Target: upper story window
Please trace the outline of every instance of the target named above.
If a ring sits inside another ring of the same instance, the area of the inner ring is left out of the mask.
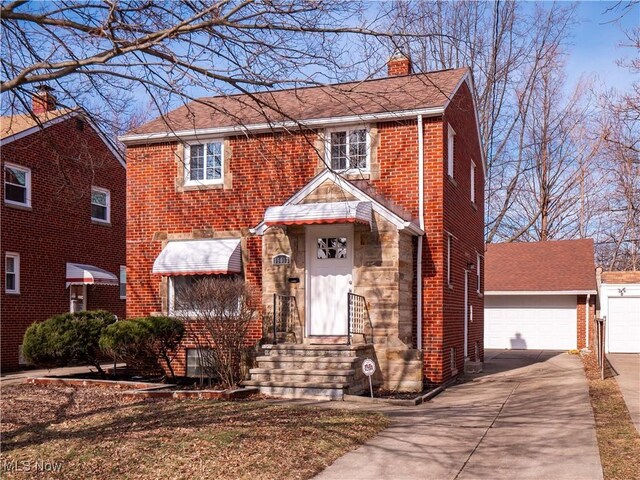
[[[17,253],[6,252],[5,257],[5,293],[20,294],[20,255]]]
[[[447,173],[449,177],[454,178],[454,160],[455,138],[455,132],[450,124],[448,127],[447,159]]]
[[[92,187],[91,194],[91,218],[96,221],[108,223],[110,222],[110,194],[109,190],[97,187]]]
[[[446,232],[446,281],[448,286],[452,288],[451,262],[452,264],[452,241],[453,243],[452,235]]]
[[[120,266],[119,290],[120,299],[126,299],[126,266]]]
[[[368,129],[360,127],[358,128],[334,130],[329,133],[329,145],[330,165],[333,170],[341,171],[356,170],[369,170],[369,156]]]
[[[15,205],[31,207],[31,170],[27,168],[9,163],[5,163],[4,172],[5,176],[4,181],[5,203]]]
[[[208,143],[196,144],[186,144],[185,149],[185,185],[214,184],[218,184],[223,183],[223,166],[224,150],[222,141],[213,141]]]
[[[477,252],[476,267],[476,273],[477,293],[480,294],[481,292],[481,288],[482,288],[481,284],[482,262],[482,257],[479,252],[478,254]]]
[[[476,190],[475,186],[476,178],[476,167],[475,163],[471,160],[470,173],[470,198],[471,202],[475,204],[476,202]]]

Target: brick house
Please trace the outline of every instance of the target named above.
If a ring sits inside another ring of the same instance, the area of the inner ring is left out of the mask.
[[[594,344],[594,323],[597,291],[594,258],[594,243],[592,239],[488,244],[486,253],[485,286],[485,348],[494,348],[566,350],[586,348]]]
[[[424,382],[440,384],[462,372],[466,364],[478,365],[483,359],[483,309],[482,284],[484,167],[469,69],[456,69],[412,75],[409,59],[397,56],[388,62],[388,77],[360,82],[200,99],[148,123],[120,139],[127,145],[128,181],[128,316],[140,316],[156,312],[171,313],[180,291],[201,274],[237,274],[260,289],[263,295],[262,316],[251,331],[251,342],[268,342],[247,384],[259,385],[264,392],[282,395],[317,395],[339,398],[345,386],[354,393],[364,386],[359,367],[364,356],[374,356],[378,366],[376,380],[389,388],[421,390]],[[189,372],[197,356],[194,343],[187,338],[178,360],[183,373]],[[287,330],[278,345],[270,345],[281,329]],[[282,311],[287,310],[287,326],[281,327]]]
[[[126,170],[123,157],[92,122],[80,110],[56,109],[55,100],[50,91],[42,89],[33,98],[33,115],[18,115],[1,118],[1,139],[3,172],[2,239],[1,371],[16,370],[21,362],[20,349],[25,329],[34,322],[42,321],[55,314],[84,309],[105,309],[123,317],[125,313],[125,272]]]

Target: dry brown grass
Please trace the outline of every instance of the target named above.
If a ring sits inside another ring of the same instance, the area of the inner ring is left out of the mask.
[[[2,388],[2,450],[0,457],[2,478],[30,478],[37,465],[60,463],[61,472],[55,478],[82,478],[111,479],[125,478],[148,479],[205,478],[227,479],[246,478],[257,479],[308,479],[332,463],[335,459],[369,439],[388,424],[387,419],[379,414],[367,414],[338,410],[298,408],[270,405],[259,402],[225,402],[185,400],[126,400],[115,390],[104,388],[79,388],[59,386],[18,385]]]
[[[600,373],[595,355],[591,354],[582,356],[589,385],[589,389],[596,425],[597,438],[605,480],[627,480],[640,478],[640,435],[634,426],[615,378],[611,377],[604,380],[600,380]]]

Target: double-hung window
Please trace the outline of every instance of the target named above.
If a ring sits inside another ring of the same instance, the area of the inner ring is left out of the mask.
[[[20,255],[17,253],[6,252],[5,257],[5,293],[18,294],[20,293]]]
[[[224,168],[224,149],[222,141],[212,141],[207,143],[189,144],[185,145],[185,185],[214,184],[220,184],[223,182]]]
[[[476,269],[477,293],[480,294],[482,286],[481,287],[482,269],[482,257],[479,252],[478,254],[477,252]]]
[[[473,204],[477,203],[476,202],[476,191],[475,187],[476,175],[476,167],[475,163],[471,160],[470,173],[470,199]]]
[[[451,234],[447,233],[446,236],[446,279],[448,287],[452,287],[452,276],[451,272],[452,256],[452,245],[453,239]]]
[[[91,219],[98,222],[109,223],[110,221],[110,192],[109,190],[97,187],[92,187],[91,192]]]
[[[447,173],[450,178],[454,178],[454,172],[455,138],[455,132],[450,124],[448,127],[447,158]]]
[[[368,132],[367,128],[352,128],[354,129],[335,130],[329,132],[329,142],[330,164],[331,168],[336,171],[365,170],[369,170],[369,159]]]
[[[119,293],[120,299],[126,299],[126,266],[120,266]]]
[[[8,204],[29,207],[31,206],[31,170],[27,168],[9,163],[5,163],[4,170],[4,181],[5,203]]]

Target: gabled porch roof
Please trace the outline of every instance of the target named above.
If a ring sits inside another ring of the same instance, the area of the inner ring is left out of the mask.
[[[326,181],[331,181],[356,200],[355,202],[336,202],[342,205],[347,204],[369,204],[372,211],[378,214],[401,230],[406,230],[413,235],[419,236],[424,235],[424,231],[415,223],[404,219],[363,191],[336,173],[329,170],[324,170],[298,191],[281,206],[279,206],[280,210],[270,210],[275,207],[269,207],[265,213],[265,219],[254,228],[258,234],[262,235],[270,225],[278,224],[285,225],[286,221],[275,223],[271,217],[274,212],[284,212],[283,207],[304,205],[311,211],[311,205],[320,205],[324,207],[315,207],[316,213],[337,211],[332,207],[333,203],[304,204],[303,200],[307,197]],[[325,218],[315,218],[313,223],[336,223],[336,219],[330,215]],[[306,209],[293,209],[302,212]],[[353,223],[353,220],[343,221]]]

